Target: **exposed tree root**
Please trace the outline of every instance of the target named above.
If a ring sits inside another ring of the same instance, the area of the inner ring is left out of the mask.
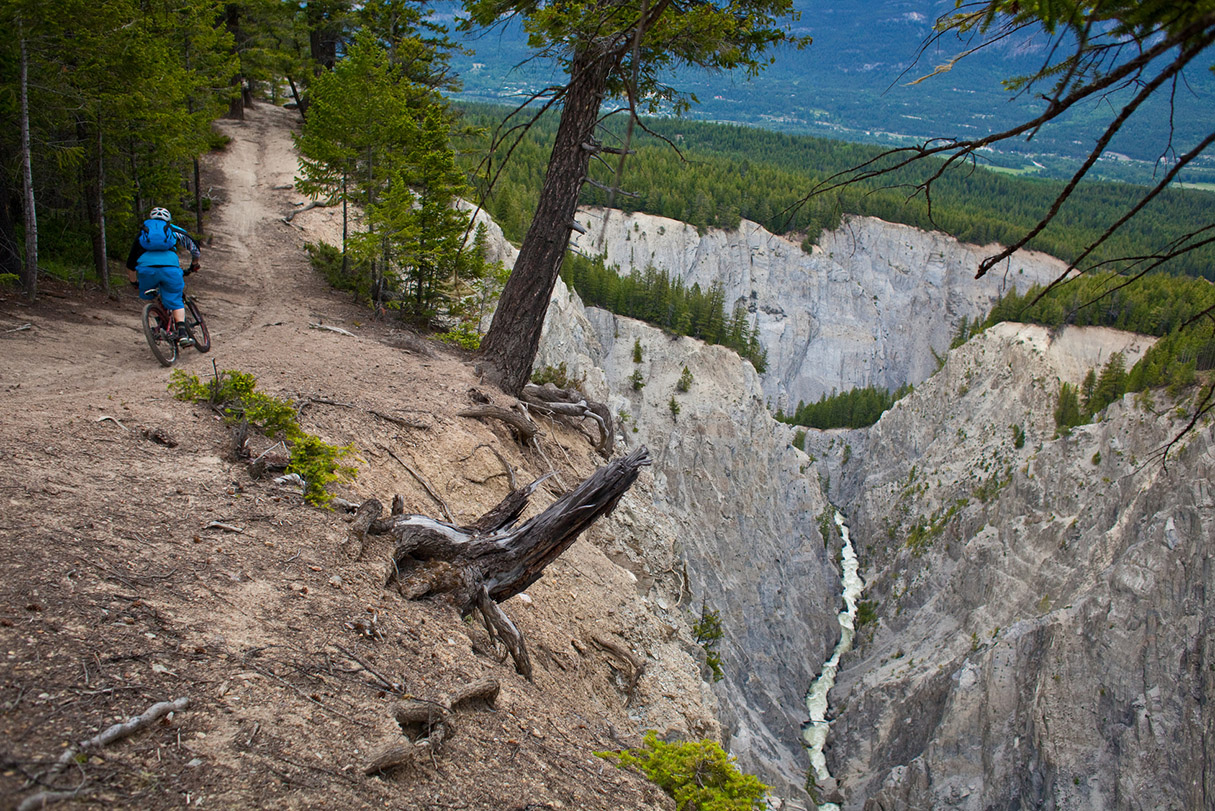
[[[638,476],[641,467],[651,464],[647,449],[643,446],[599,469],[541,513],[518,526],[514,525],[542,478],[508,495],[501,503],[470,525],[458,526],[425,516],[396,514],[381,520],[382,505],[373,498],[362,504],[351,526],[351,538],[361,552],[366,534],[389,534],[397,541],[384,584],[395,585],[401,595],[411,600],[442,596],[467,617],[474,609],[480,610],[490,634],[508,647],[519,673],[531,679],[531,666],[522,634],[497,604],[525,590],[541,576],[545,567],[560,556],[597,518],[609,514]]]

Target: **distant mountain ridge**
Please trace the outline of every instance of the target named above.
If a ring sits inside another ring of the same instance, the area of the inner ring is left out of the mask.
[[[766,72],[749,82],[738,76],[689,71],[676,75],[674,86],[699,98],[689,117],[754,125],[770,129],[869,142],[896,143],[932,137],[970,137],[1001,131],[1033,115],[1045,103],[1035,95],[1013,96],[1000,82],[1038,70],[1050,47],[1045,34],[1029,34],[983,50],[958,63],[951,71],[914,86],[909,85],[970,45],[950,35],[919,55],[937,19],[955,8],[949,0],[838,0],[818,4],[797,0],[801,18],[792,26],[797,33],[813,36],[813,44],[804,50],[782,49]],[[1109,165],[1141,160],[1145,177],[1150,175],[1172,120],[1179,145],[1193,144],[1209,130],[1210,110],[1215,108],[1215,79],[1204,64],[1188,72],[1171,111],[1166,93],[1132,118],[1107,151]],[[505,102],[560,79],[551,63],[527,60],[531,53],[521,28],[513,22],[499,30],[460,39],[471,52],[452,61],[464,84],[463,98]],[[1031,140],[1006,143],[992,160],[1015,171],[1043,171],[1055,176],[1070,173],[1076,159],[1088,153],[1108,118],[1109,102],[1098,101],[1069,115],[1061,124],[1045,128]],[[1190,180],[1215,180],[1215,156]],[[453,5],[437,10],[436,19],[447,22],[454,17]]]

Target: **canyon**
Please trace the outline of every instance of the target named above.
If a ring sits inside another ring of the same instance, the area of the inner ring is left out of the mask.
[[[1044,255],[1015,256],[1002,274],[972,279],[983,248],[871,219],[851,219],[809,252],[746,221],[736,232],[707,231],[646,215],[584,211],[578,249],[626,272],[650,265],[703,288],[716,282],[753,314],[771,361],[763,377],[730,352],[582,305],[563,287],[555,293],[539,365],[561,365],[624,418],[622,438],[647,443],[655,451],[654,507],[675,522],[691,608],[707,605],[721,614],[724,678],[714,686],[728,749],[798,808],[808,767],[800,742],[804,694],[838,637],[839,541],[826,518],[836,506],[848,516],[875,617],[843,660],[831,700],[827,761],[836,782],[827,788],[845,808],[959,807],[1197,807],[1205,805],[1210,611],[1205,604],[1214,501],[1209,481],[1215,449],[1207,426],[1169,448],[1184,423],[1163,402],[1153,407],[1128,396],[1093,423],[1057,437],[1052,415],[1058,390],[1122,351],[1129,369],[1153,339],[1106,329],[997,325],[952,352],[948,344],[961,318],[979,319],[1002,292],[1055,278],[1066,266]],[[806,431],[805,452],[793,447],[793,429],[772,419],[770,410],[863,384],[893,388],[910,381],[917,388],[867,430]],[[685,394],[675,386],[684,367],[695,381]],[[628,382],[637,370],[645,383],[639,391]]]

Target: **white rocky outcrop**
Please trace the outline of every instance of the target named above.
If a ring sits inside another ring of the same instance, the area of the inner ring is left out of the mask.
[[[601,256],[625,273],[651,265],[703,290],[718,281],[726,292],[727,310],[740,303],[752,313],[769,360],[763,379],[766,399],[775,407],[791,410],[800,401],[813,402],[823,394],[871,385],[892,390],[907,382],[918,384],[938,368],[934,353],[944,356],[961,318],[983,317],[1004,292],[1053,280],[1066,270],[1066,264],[1044,254],[1022,251],[978,281],[974,277],[978,263],[994,249],[960,243],[952,237],[866,217],[848,217],[836,231],[824,233],[809,255],[799,245],[744,219],[736,230],[709,229],[702,234],[686,223],[645,214],[589,209],[577,216],[587,232],[572,239],[575,248],[586,255]]]
[[[858,218],[824,239],[812,255],[745,222],[738,232],[698,232],[680,223],[613,212],[605,232],[608,262],[657,265],[703,287],[720,279],[731,297],[753,306],[772,368],[763,381],[731,353],[582,306],[560,286],[555,295],[540,361],[585,376],[588,392],[629,415],[624,439],[649,443],[656,459],[652,506],[671,520],[671,559],[687,564],[685,613],[704,601],[722,613],[726,677],[717,690],[727,742],[745,767],[783,785],[790,795],[803,764],[795,740],[802,693],[834,643],[839,584],[815,525],[828,507],[818,482],[847,514],[878,620],[861,630],[832,690],[827,760],[847,809],[1041,807],[1198,808],[1215,792],[1204,755],[1214,735],[1215,614],[1203,596],[1215,590],[1209,549],[1215,533],[1215,438],[1205,423],[1160,458],[1183,424],[1167,402],[1150,407],[1127,395],[1092,423],[1057,438],[1052,414],[1061,382],[1077,383],[1119,351],[1131,367],[1153,339],[1109,330],[998,325],[953,352],[934,375],[959,318],[980,316],[1006,287],[1054,278],[1064,265],[1035,256],[978,286],[970,277],[984,251],[938,236]],[[806,457],[787,446],[793,431],[770,420],[763,401],[788,403],[856,385],[896,386],[910,381],[921,384],[869,430],[809,432]],[[621,557],[644,558],[650,540],[620,534]],[[686,364],[695,382],[686,396],[674,385]],[[628,379],[637,370],[646,386],[635,392]],[[632,360],[635,340],[643,347],[642,363]],[[593,218],[584,240],[598,236]]]

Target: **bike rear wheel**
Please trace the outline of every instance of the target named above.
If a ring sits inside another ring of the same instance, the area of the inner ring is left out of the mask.
[[[209,351],[211,347],[209,332],[204,319],[193,297],[187,297],[185,301],[187,327],[195,342],[195,347],[201,354]]]
[[[175,338],[169,330],[169,315],[158,302],[149,302],[144,308],[142,318],[142,324],[145,337],[153,354],[162,366],[170,366],[177,360],[178,348]]]

